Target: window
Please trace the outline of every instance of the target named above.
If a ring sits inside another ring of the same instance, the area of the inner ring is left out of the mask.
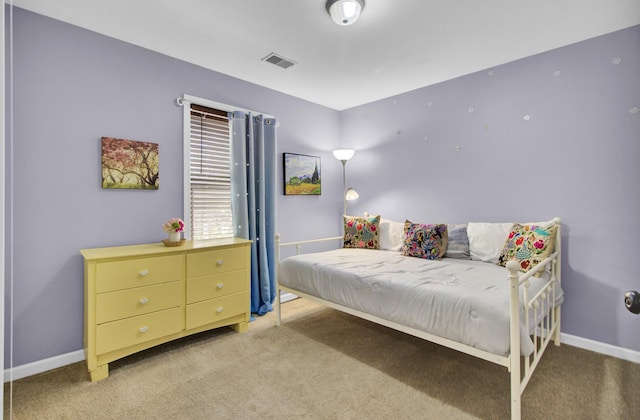
[[[192,103],[184,103],[185,109],[189,104],[188,135],[188,147],[185,146],[185,155],[188,148],[188,157],[185,162],[189,169],[188,201],[189,209],[185,202],[185,210],[189,211],[187,225],[191,234],[191,239],[198,240],[230,237],[234,235],[231,196],[231,169],[230,165],[231,147],[231,122],[226,112]]]

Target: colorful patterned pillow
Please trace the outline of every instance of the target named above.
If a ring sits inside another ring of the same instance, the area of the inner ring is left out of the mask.
[[[554,250],[557,225],[542,226],[535,224],[526,224],[522,225],[517,223],[512,226],[497,264],[505,267],[508,260],[515,259],[520,263],[521,271],[526,272],[532,268],[550,255]]]
[[[402,252],[403,255],[433,260],[440,259],[445,253],[447,248],[448,234],[446,224],[423,224],[413,223],[406,219],[404,226],[405,237]]]
[[[363,217],[348,216],[344,215],[344,248],[356,248],[379,249],[379,232],[380,215],[375,216]]]

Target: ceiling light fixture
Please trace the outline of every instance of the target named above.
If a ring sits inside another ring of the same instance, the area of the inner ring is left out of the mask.
[[[326,3],[326,9],[332,19],[336,24],[345,26],[353,24],[358,18],[365,5],[364,0],[328,0]]]

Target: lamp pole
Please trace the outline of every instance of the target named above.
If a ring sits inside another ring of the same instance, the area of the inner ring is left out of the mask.
[[[335,158],[341,162],[343,167],[342,191],[343,205],[343,215],[347,214],[346,213],[346,209],[347,205],[346,200],[346,164],[348,160],[352,158],[355,152],[353,149],[336,149],[338,150],[333,150],[333,154]]]
[[[346,205],[347,207],[346,198],[346,176],[345,174],[346,170],[346,166],[347,160],[343,159],[341,162],[343,166],[342,171],[343,172],[342,187],[343,208],[343,215],[346,215]]]

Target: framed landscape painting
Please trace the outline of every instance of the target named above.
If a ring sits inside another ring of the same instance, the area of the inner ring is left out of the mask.
[[[283,153],[284,179],[284,195],[321,195],[321,178],[320,157],[290,153]]]
[[[145,142],[106,137],[102,137],[101,141],[102,153],[102,189],[144,189],[157,190],[159,186],[159,167],[158,144]]]

